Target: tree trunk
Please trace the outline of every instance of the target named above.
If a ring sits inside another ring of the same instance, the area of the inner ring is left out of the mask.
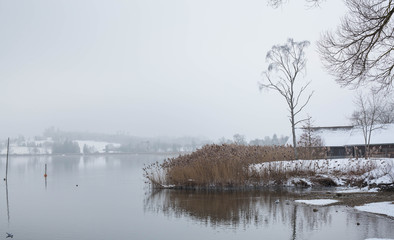
[[[372,156],[369,155],[371,155],[370,148],[370,141],[372,133],[373,127],[374,124],[372,123],[369,130],[368,135],[368,140],[366,146],[366,159],[368,159]]]
[[[296,139],[295,128],[294,115],[292,110],[291,113],[291,121],[292,131],[293,141],[294,155],[296,160],[298,160],[298,155],[297,148]]]

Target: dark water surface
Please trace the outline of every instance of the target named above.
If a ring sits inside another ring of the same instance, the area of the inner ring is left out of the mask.
[[[157,155],[126,155],[122,156],[100,156],[82,157],[78,156],[60,157],[10,157],[8,185],[0,181],[0,239],[5,239],[6,232],[14,233],[14,239],[40,239],[44,240],[83,239],[193,239],[199,240],[206,239],[341,239],[351,240],[376,237],[385,238],[394,238],[394,220],[381,216],[361,212],[342,206],[318,207],[317,213],[312,210],[317,207],[294,203],[294,194],[285,191],[233,192],[188,192],[169,190],[152,192],[147,187],[142,176],[143,164],[162,160],[167,156]],[[0,176],[5,175],[5,158],[1,158]],[[44,176],[44,164],[48,163],[48,177],[46,182]],[[274,203],[278,198],[280,203]]]

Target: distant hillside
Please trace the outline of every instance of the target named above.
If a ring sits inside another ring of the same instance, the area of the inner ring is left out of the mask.
[[[10,154],[26,155],[29,154],[92,154],[115,153],[147,153],[182,152],[188,152],[193,151],[212,141],[206,139],[195,137],[182,137],[178,138],[164,137],[149,138],[147,137],[137,137],[124,134],[107,134],[83,132],[68,132],[53,128],[50,128],[45,130],[42,136],[37,136],[33,138],[26,138],[22,136],[10,139]],[[6,141],[0,142],[0,154],[6,154]]]

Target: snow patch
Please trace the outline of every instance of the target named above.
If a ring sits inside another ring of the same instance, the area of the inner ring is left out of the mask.
[[[288,186],[306,186],[304,187],[308,186],[309,187],[313,185],[311,181],[309,180],[311,179],[305,178],[300,178],[294,177],[296,178],[289,178],[287,182],[283,185]]]
[[[356,206],[355,209],[362,211],[379,214],[386,215],[392,217],[394,217],[394,206],[393,202],[374,202],[376,203],[371,203],[360,206]]]
[[[316,205],[323,206],[339,202],[338,200],[328,199],[315,199],[313,200],[295,200],[295,202],[300,203],[302,203],[310,205]]]

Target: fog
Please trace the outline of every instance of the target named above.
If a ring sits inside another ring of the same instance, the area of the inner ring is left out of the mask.
[[[265,60],[266,53],[274,44],[284,44],[289,36],[297,41],[308,40],[312,43],[307,52],[307,69],[306,80],[313,80],[310,89],[316,92],[302,115],[309,114],[319,126],[345,125],[352,110],[353,92],[339,87],[323,68],[316,50],[316,42],[323,31],[335,29],[346,10],[341,0],[325,1],[320,8],[309,8],[299,1],[293,1],[279,9],[270,8],[265,0],[236,1],[232,0],[199,1],[181,0],[162,1],[158,0],[82,0],[74,1],[64,0],[54,1],[50,0],[24,1],[0,1],[0,78],[1,88],[0,101],[2,112],[0,119],[0,137],[15,136],[19,134],[34,136],[51,126],[65,130],[110,133],[122,131],[136,136],[202,136],[214,139],[222,137],[230,138],[236,133],[245,135],[248,139],[261,138],[275,134],[289,136],[291,131],[286,108],[286,102],[275,92],[259,91],[258,83],[262,78],[261,74],[267,67]]]

